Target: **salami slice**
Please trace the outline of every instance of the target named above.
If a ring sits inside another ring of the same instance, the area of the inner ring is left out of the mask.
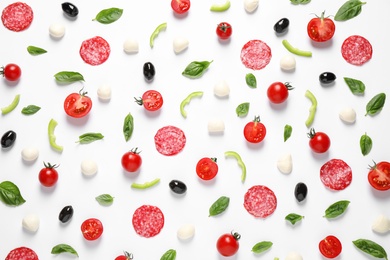
[[[164,155],[169,156],[177,154],[183,149],[186,143],[186,137],[183,131],[177,127],[173,126],[166,126],[161,128],[160,128],[155,135],[154,139],[156,148],[158,152]]]
[[[372,55],[373,51],[372,46],[369,41],[365,38],[361,36],[357,35],[353,35],[344,40],[344,41],[341,48],[341,52],[344,59],[349,63],[355,65],[362,65],[367,62],[372,58]]]
[[[31,7],[25,3],[20,2],[16,2],[14,3],[9,5],[3,9],[2,15],[1,17],[3,25],[9,30],[17,32],[22,31],[26,29],[31,25],[33,18],[33,11]]]
[[[94,37],[86,40],[82,42],[79,53],[80,53],[81,58],[87,63],[94,66],[99,65],[105,62],[109,57],[111,51],[109,43],[103,38],[99,36]]]
[[[320,172],[320,178],[324,185],[330,189],[335,190],[342,190],[349,186],[352,180],[352,171],[350,167],[347,163],[340,159],[332,159],[327,162],[321,167]]]
[[[272,55],[270,47],[264,42],[260,40],[251,40],[246,43],[242,48],[240,57],[242,62],[247,68],[255,70],[259,70],[263,68],[268,65],[271,59]]]
[[[255,185],[250,188],[246,193],[244,197],[244,206],[247,211],[253,216],[261,218],[265,218],[269,216],[276,210],[277,204],[277,198],[272,190],[265,186],[259,185]]]
[[[150,205],[143,205],[136,209],[133,215],[132,222],[134,228],[137,234],[141,236],[146,238],[153,237],[160,233],[164,225],[164,216],[162,211],[158,207]]]
[[[37,260],[39,259],[35,251],[27,247],[19,247],[10,251],[6,257],[5,260]]]

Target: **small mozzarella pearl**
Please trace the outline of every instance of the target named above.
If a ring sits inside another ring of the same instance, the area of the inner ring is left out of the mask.
[[[65,32],[65,28],[62,24],[56,23],[50,25],[49,30],[50,35],[55,38],[62,38],[64,36]]]
[[[283,57],[282,58],[280,61],[280,67],[284,70],[291,70],[295,69],[296,65],[296,61],[293,55],[287,55]]]
[[[98,88],[97,93],[98,97],[103,100],[109,100],[111,97],[111,87],[107,85],[103,85]]]
[[[39,155],[39,152],[37,148],[33,147],[26,147],[21,151],[21,155],[23,159],[24,160],[29,162],[33,161],[37,159]]]
[[[186,240],[190,239],[194,236],[195,232],[195,228],[194,225],[190,224],[185,224],[178,229],[177,233],[177,237],[181,240]]]
[[[133,39],[129,39],[125,40],[125,41],[123,45],[123,48],[126,53],[137,53],[139,50],[139,45],[137,41]]]
[[[23,218],[22,223],[23,228],[31,232],[35,232],[39,229],[40,223],[39,217],[33,214],[28,214],[30,215],[27,215]]]
[[[98,167],[95,161],[87,159],[87,160],[82,161],[81,166],[81,172],[86,176],[92,176],[96,174],[98,169]]]

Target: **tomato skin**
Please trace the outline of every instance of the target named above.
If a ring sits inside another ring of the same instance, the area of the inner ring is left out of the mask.
[[[0,75],[4,75],[2,76],[5,77],[6,80],[11,81],[17,81],[21,76],[21,69],[17,64],[9,63],[11,64],[7,64],[4,68],[3,66],[0,71]]]
[[[217,241],[216,246],[218,251],[221,255],[226,257],[233,256],[239,249],[239,243],[240,235],[237,233],[228,233],[221,235]]]
[[[139,105],[143,105],[146,110],[151,111],[156,111],[160,109],[162,107],[163,103],[163,98],[161,94],[158,91],[154,90],[149,90],[145,92],[140,99],[135,98],[135,102]]]
[[[127,251],[122,252],[125,254],[116,257],[115,260],[131,260],[133,259],[133,255],[132,254],[127,252]]]
[[[225,22],[220,22],[222,23],[219,23],[216,29],[216,33],[220,40],[225,40],[229,39],[232,34],[232,27],[229,23]]]
[[[330,40],[333,36],[335,32],[335,25],[333,21],[329,18],[325,18],[324,15],[324,11],[321,15],[321,17],[317,17],[310,20],[307,26],[307,31],[308,35],[313,41],[320,42],[324,42]]]
[[[311,128],[309,133],[308,134],[309,139],[310,137],[309,145],[313,152],[319,153],[323,153],[327,152],[330,147],[331,143],[329,136],[325,133],[321,132],[314,132],[316,131],[312,128]]]
[[[266,128],[263,123],[260,122],[260,118],[259,116],[255,116],[255,119],[252,121],[247,123],[244,128],[244,136],[247,141],[251,143],[259,143],[264,140],[264,139],[266,135]]]
[[[208,158],[206,157],[199,160],[196,166],[196,172],[199,178],[200,178],[203,180],[209,180],[214,179],[218,172],[217,158]]]
[[[64,104],[64,109],[67,115],[68,115],[74,118],[80,118],[86,116],[90,111],[92,107],[92,101],[87,95],[86,97],[87,92],[81,92],[77,93],[72,93],[68,95],[65,99]]]
[[[277,104],[284,103],[282,102],[286,101],[289,95],[289,90],[293,89],[292,88],[292,87],[289,83],[275,82],[268,87],[267,91],[267,95],[270,101],[271,102]]]
[[[131,172],[135,172],[141,167],[142,163],[142,159],[137,150],[137,148],[135,148],[123,154],[121,161],[122,166],[126,171]]]
[[[102,222],[98,219],[94,218],[89,218],[84,221],[81,226],[81,230],[83,235],[86,240],[91,241],[98,239],[102,234],[103,232],[103,226]]]
[[[183,14],[189,11],[191,5],[190,0],[172,0],[171,2],[171,6],[174,12],[178,14]]]
[[[321,253],[324,257],[330,258],[334,258],[336,257],[341,253],[342,249],[342,245],[338,238],[332,235],[329,235],[319,242],[319,249]]]
[[[39,175],[38,177],[41,184],[46,187],[51,187],[55,185],[57,183],[58,179],[58,173],[56,169],[58,166],[54,164],[54,165],[44,163],[44,165],[45,167],[40,170]]]
[[[390,163],[385,161],[381,161],[383,162],[375,163],[374,166],[370,166],[370,170],[368,174],[368,180],[371,186],[375,189],[381,191],[385,191],[390,189]]]

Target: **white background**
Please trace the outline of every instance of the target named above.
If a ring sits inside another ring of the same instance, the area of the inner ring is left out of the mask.
[[[76,21],[63,16],[61,1],[27,1],[34,11],[34,21],[26,31],[15,33],[0,25],[0,64],[17,63],[22,69],[22,78],[15,84],[0,80],[0,107],[7,106],[17,93],[21,95],[19,106],[9,114],[0,117],[0,134],[12,129],[18,136],[13,148],[0,151],[0,181],[13,181],[20,189],[26,203],[18,207],[10,207],[0,203],[0,258],[4,259],[8,252],[18,246],[32,247],[42,259],[74,259],[69,255],[50,255],[52,247],[61,243],[69,244],[77,250],[81,259],[113,259],[124,250],[132,252],[135,259],[158,259],[170,248],[177,250],[177,259],[223,259],[214,247],[218,237],[233,230],[241,233],[240,250],[232,259],[283,259],[291,251],[297,251],[306,259],[323,259],[317,247],[320,240],[331,234],[337,236],[343,244],[343,252],[337,259],[368,259],[351,242],[362,237],[377,242],[390,252],[388,235],[378,235],[371,230],[371,223],[380,214],[390,215],[389,193],[374,191],[367,182],[368,164],[389,160],[388,148],[390,143],[386,129],[390,111],[388,104],[376,117],[365,116],[365,105],[378,92],[388,92],[387,61],[390,55],[384,34],[390,1],[368,1],[360,15],[349,21],[336,23],[336,34],[330,42],[318,45],[310,41],[306,31],[307,21],[324,11],[333,16],[344,1],[313,1],[306,5],[294,6],[287,0],[260,0],[259,8],[252,14],[245,12],[242,1],[233,0],[229,10],[220,14],[208,11],[213,1],[193,1],[189,13],[182,17],[175,16],[168,0],[160,1],[74,1],[80,12]],[[274,191],[278,200],[277,210],[267,219],[255,219],[243,207],[243,196],[252,185],[266,185]],[[133,211],[144,203],[159,206],[165,215],[165,225],[160,234],[150,239],[137,236],[131,223]],[[319,168],[331,158],[341,158],[353,169],[353,181],[346,190],[335,192],[324,187],[319,178]],[[187,144],[181,153],[172,157],[161,156],[155,149],[153,138],[157,130],[164,125],[174,125],[183,129],[187,137]],[[318,107],[313,127],[328,134],[332,142],[329,152],[320,156],[310,151],[305,123],[311,102],[303,95],[308,88],[317,97]],[[259,38],[271,47],[273,56],[269,66],[259,71],[250,71],[240,62],[240,51],[245,42]],[[341,44],[347,37],[355,34],[362,35],[370,41],[374,50],[372,60],[360,67],[346,63],[340,53]],[[82,40],[100,35],[110,43],[112,51],[109,59],[101,66],[91,66],[83,62],[78,53]],[[79,91],[83,86],[93,101],[93,107],[87,118],[70,119],[63,110],[63,101],[68,94]],[[279,61],[288,52],[281,43],[286,38],[293,46],[314,52],[312,58],[296,56],[297,66],[295,71],[287,73],[280,70]],[[148,113],[132,100],[148,89],[157,89],[164,96],[164,105],[160,112]],[[266,95],[266,88],[274,81],[290,82],[294,87],[287,102],[280,106],[270,105]],[[267,128],[267,136],[261,144],[251,145],[244,140],[242,128],[258,114]],[[214,180],[206,183],[199,180],[195,172],[196,162],[203,157],[218,157],[219,173]],[[143,166],[137,174],[125,173],[120,164],[121,155],[135,146],[142,150]],[[59,164],[59,181],[53,189],[42,188],[38,180],[38,173],[44,162]],[[104,233],[99,240],[92,242],[85,241],[80,230],[81,223],[92,216],[103,221]],[[187,64],[195,60],[214,60],[202,78],[193,80],[180,75]],[[123,16],[116,23],[105,25],[91,21],[99,11],[111,7],[124,8]],[[52,75],[63,70],[78,71],[85,77],[85,84],[58,85]],[[341,218],[329,221],[323,217],[325,209],[334,202],[345,199],[352,201],[347,211]],[[208,217],[208,208],[221,195],[230,197],[229,209],[218,217]],[[52,118],[59,122],[55,132],[58,144],[65,146],[61,154],[50,148],[47,135],[47,125]],[[41,221],[40,229],[34,234],[24,231],[21,224],[23,217],[31,213],[37,214]],[[364,96],[353,96],[342,77],[358,78],[367,85]],[[196,232],[193,240],[183,243],[176,238],[176,230],[185,223],[195,224]],[[226,42],[219,41],[215,33],[216,24],[223,21],[229,22],[233,28],[232,39]],[[283,153],[292,153],[293,172],[284,176],[276,167],[276,161]],[[238,151],[247,167],[247,178],[244,184],[240,180],[241,172],[234,159],[223,158],[226,150]],[[123,119],[129,112],[133,115],[135,124],[134,134],[129,142],[125,142],[122,132]],[[100,168],[93,178],[83,177],[79,164],[85,159],[95,160]],[[348,125],[339,120],[338,112],[349,105],[357,111],[356,124]],[[20,154],[22,148],[34,146],[40,150],[39,158],[32,164],[23,163]],[[185,119],[180,115],[179,104],[192,91],[204,91],[204,97],[193,99],[186,109],[189,116]],[[226,80],[231,88],[230,96],[223,100],[213,95],[213,86],[221,80]],[[87,132],[102,132],[104,140],[85,145],[77,145],[78,136]],[[184,196],[175,196],[167,185],[173,178],[187,183],[188,191]],[[306,201],[299,204],[293,196],[297,182],[305,182],[310,190]],[[206,124],[213,119],[224,120],[226,128],[222,135],[209,135]],[[370,155],[364,156],[360,153],[359,139],[365,133],[372,137],[374,145]],[[179,35],[190,41],[188,50],[176,55],[172,50],[172,40]],[[48,28],[53,23],[62,23],[66,28],[66,34],[60,41],[50,38]],[[66,205],[72,205],[75,211],[73,219],[64,226],[58,219],[59,211]],[[277,37],[272,26],[282,17],[290,19],[290,27],[286,34]],[[143,79],[142,66],[148,60],[156,66],[154,82],[148,83]],[[319,73],[331,71],[337,75],[336,83],[328,87],[321,86],[318,80]],[[256,255],[251,252],[252,245],[265,240],[274,242],[273,247],[262,255]],[[110,102],[101,102],[95,90],[104,83],[113,88]],[[134,182],[142,183],[158,177],[162,179],[158,185],[148,190],[134,190],[129,186]],[[121,46],[127,38],[137,39],[140,48],[137,54],[126,54]],[[167,29],[157,36],[153,50],[149,46],[149,36],[161,22],[167,22]],[[108,193],[115,197],[113,205],[104,208],[95,201],[95,196]],[[250,111],[246,118],[238,118],[235,113],[236,105],[250,101]],[[283,217],[293,212],[306,216],[302,222],[293,227]],[[37,114],[29,116],[21,115],[20,110],[31,103],[42,107]],[[25,49],[29,44],[45,48],[49,53],[32,57]],[[259,86],[252,90],[245,84],[245,74],[254,72]],[[283,128],[287,123],[293,127],[292,136],[287,142],[283,142]],[[5,0],[0,3],[1,10],[13,1]]]

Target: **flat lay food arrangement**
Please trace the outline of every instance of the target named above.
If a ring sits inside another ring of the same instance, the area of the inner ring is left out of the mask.
[[[189,0],[96,2],[32,1],[1,1],[0,96],[0,134],[1,140],[0,163],[0,259],[12,260],[39,259],[162,259],[271,259],[275,260],[330,259],[388,259],[390,223],[390,158],[387,150],[390,145],[387,128],[390,109],[386,101],[388,92],[387,61],[390,53],[384,32],[389,3],[376,1],[260,0],[193,1]]]

